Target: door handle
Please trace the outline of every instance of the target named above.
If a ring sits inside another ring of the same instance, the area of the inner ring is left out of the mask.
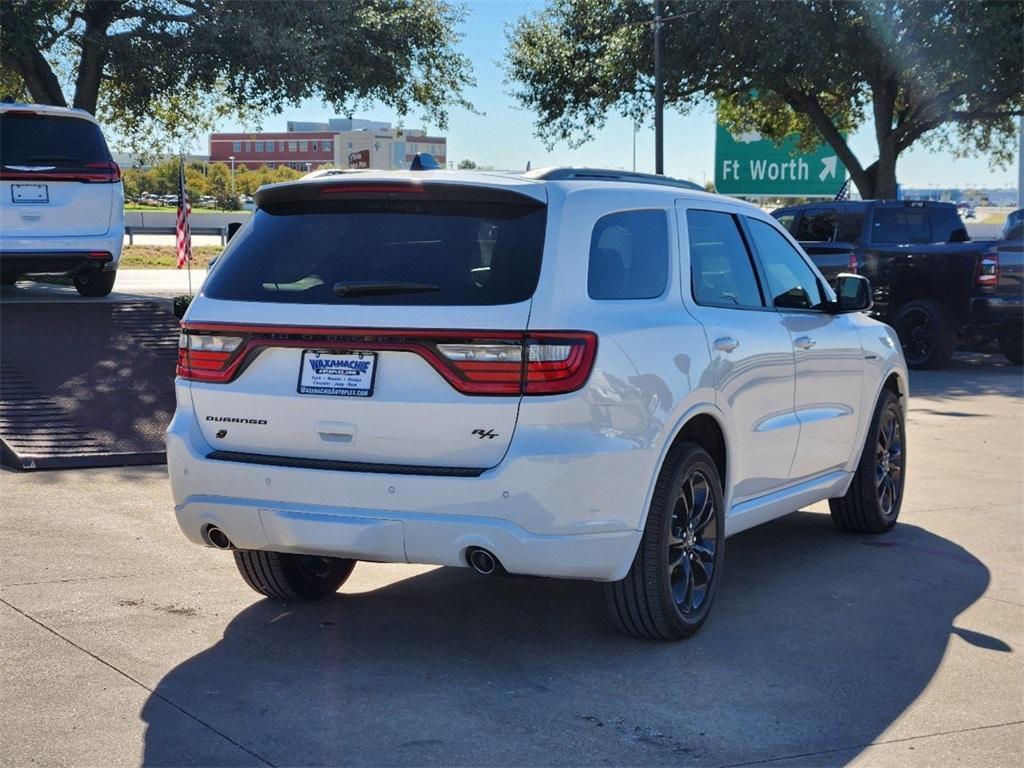
[[[724,352],[733,352],[740,344],[739,340],[729,337],[717,338],[715,342],[715,349]]]
[[[815,340],[808,336],[802,336],[794,339],[794,345],[801,350],[809,350],[816,344]]]

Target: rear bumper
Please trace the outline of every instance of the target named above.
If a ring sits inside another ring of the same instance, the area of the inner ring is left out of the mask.
[[[56,251],[34,252],[9,251],[5,250],[0,253],[0,269],[6,273],[25,275],[64,274],[73,273],[83,269],[92,269],[99,268],[108,270],[116,267],[114,254],[107,251]],[[102,253],[104,256],[93,255]]]
[[[237,548],[346,557],[374,561],[466,566],[466,550],[479,546],[492,552],[510,573],[613,582],[629,570],[641,537],[642,517],[647,484],[640,472],[635,488],[627,491],[629,460],[617,453],[570,456],[509,456],[498,466],[475,477],[341,471],[217,460],[198,428],[188,406],[178,410],[166,434],[168,465],[177,520],[188,540],[207,545],[206,532],[211,524],[221,529]],[[190,398],[187,388],[178,384],[179,403]]]
[[[1024,323],[1024,294],[1018,295],[995,295],[981,296],[973,298],[971,304],[971,324],[978,327],[1009,322]]]

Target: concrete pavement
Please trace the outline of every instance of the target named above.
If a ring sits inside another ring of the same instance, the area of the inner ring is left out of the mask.
[[[0,730],[0,765],[423,765],[751,765],[1016,765],[1024,748],[1024,387],[1020,372],[994,356],[960,354],[947,371],[913,374],[909,421],[909,485],[900,525],[886,537],[843,535],[834,531],[822,504],[728,540],[725,578],[711,620],[697,637],[680,645],[639,642],[617,635],[605,619],[600,587],[587,583],[524,578],[487,579],[460,569],[362,563],[335,599],[292,606],[260,599],[241,582],[228,554],[188,545],[176,530],[164,471],[150,468],[0,475],[0,626],[4,726]]]

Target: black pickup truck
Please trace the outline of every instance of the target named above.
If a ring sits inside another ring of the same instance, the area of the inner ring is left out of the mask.
[[[771,214],[791,232],[830,282],[841,272],[855,272],[870,279],[874,302],[872,313],[897,329],[910,368],[937,369],[946,364],[960,341],[998,340],[1002,352],[1014,364],[1020,365],[1024,343],[1024,258],[1019,243],[971,240],[953,204],[918,201],[839,201],[784,207]]]

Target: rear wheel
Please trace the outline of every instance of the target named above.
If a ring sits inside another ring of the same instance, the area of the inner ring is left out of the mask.
[[[116,277],[116,270],[110,271],[103,271],[91,269],[81,271],[74,276],[74,284],[79,294],[85,297],[105,297],[111,293]]]
[[[700,446],[682,442],[671,450],[657,482],[643,537],[629,572],[623,580],[605,586],[605,594],[611,617],[621,630],[636,637],[666,640],[684,639],[698,631],[708,616],[721,575],[724,553],[724,510],[720,477],[711,456]]]
[[[299,601],[320,599],[335,593],[351,574],[356,561],[349,559],[313,556],[252,550],[235,550],[234,555],[235,563],[242,577],[251,588],[262,595],[283,600]]]
[[[854,476],[847,493],[842,497],[830,499],[829,504],[833,523],[842,530],[865,533],[884,533],[895,525],[901,508],[905,478],[906,456],[905,421],[899,398],[891,390],[883,390],[874,414],[863,451]]]
[[[1020,326],[1003,329],[999,337],[999,342],[1000,350],[1010,363],[1017,366],[1024,364],[1024,330]]]
[[[917,299],[904,304],[897,312],[894,324],[900,339],[908,366],[914,369],[940,369],[947,363],[955,351],[957,339],[952,317],[948,309],[938,302],[927,299]]]

